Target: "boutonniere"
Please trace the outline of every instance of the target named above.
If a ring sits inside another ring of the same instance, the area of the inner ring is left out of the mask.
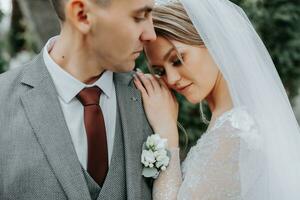
[[[143,149],[141,157],[141,161],[143,165],[143,170],[142,174],[144,177],[156,179],[159,175],[161,171],[165,171],[169,164],[170,158],[170,152],[166,149],[167,145],[167,139],[163,139],[158,135],[160,134],[154,134],[150,136],[149,135],[146,141],[143,145]]]

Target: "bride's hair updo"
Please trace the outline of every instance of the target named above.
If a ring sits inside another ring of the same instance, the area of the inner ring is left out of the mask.
[[[155,5],[153,12],[153,22],[156,34],[169,40],[174,40],[190,45],[204,45],[204,44],[198,33],[181,3],[177,1],[173,1],[163,4]]]

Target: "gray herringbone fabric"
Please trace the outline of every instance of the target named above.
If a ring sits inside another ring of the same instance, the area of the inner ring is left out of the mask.
[[[112,156],[110,165],[108,173],[103,186],[99,195],[98,200],[110,199],[121,200],[128,195],[126,195],[126,178],[125,169],[126,171],[125,163],[124,144],[123,140],[123,136],[121,127],[121,123],[119,115],[119,110],[117,113],[116,127],[115,138]]]
[[[22,67],[0,75],[0,200],[10,199],[51,200],[61,200],[66,199],[77,200],[90,200],[91,196],[85,175],[79,162],[60,106],[55,87],[43,61],[41,53],[30,63]],[[122,193],[120,198],[113,195],[117,179],[112,178],[108,187],[104,185],[98,199],[128,199],[132,200],[151,199],[151,187],[141,175],[142,169],[140,159],[142,144],[148,135],[152,133],[144,113],[139,93],[132,83],[130,73],[114,74],[122,135],[124,144],[122,149],[125,160],[125,170],[121,163],[120,169],[115,169],[113,175],[126,177],[126,184],[118,185],[126,188],[126,192]]]
[[[93,179],[89,174],[83,167],[82,169],[83,173],[85,177],[87,185],[91,198],[91,200],[97,200],[98,197],[100,193],[101,189],[100,187]]]

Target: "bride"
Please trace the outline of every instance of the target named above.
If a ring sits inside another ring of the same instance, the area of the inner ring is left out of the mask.
[[[241,8],[226,0],[180,0],[158,3],[153,12],[153,20],[157,35],[157,40],[145,46],[145,52],[150,64],[150,68],[156,76],[148,75],[138,72],[134,80],[137,87],[141,92],[146,113],[153,130],[168,141],[168,148],[172,154],[167,170],[161,173],[154,183],[153,194],[153,199],[225,200],[229,199],[256,200],[300,200],[300,131],[283,86],[272,61],[265,47]],[[173,90],[184,95],[188,101],[195,104],[206,100],[212,113],[212,117],[208,129],[191,149],[184,161],[180,163],[179,156],[178,133],[176,125],[178,110],[178,104],[169,89]]]

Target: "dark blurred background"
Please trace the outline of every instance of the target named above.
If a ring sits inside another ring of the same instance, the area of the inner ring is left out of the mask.
[[[249,17],[265,44],[271,55],[286,89],[299,123],[300,121],[300,43],[300,0],[231,0],[235,3],[243,8]],[[49,38],[59,33],[59,24],[56,16],[48,0],[0,0],[0,73],[14,68],[29,60],[41,50],[48,39]],[[185,143],[188,142],[187,149],[196,142],[206,128],[206,124],[202,123],[198,105],[192,105],[187,102],[181,96],[177,96],[180,102],[180,114],[179,121],[184,127],[188,136],[188,141],[181,130],[181,145],[186,147]],[[137,61],[137,67],[141,68],[146,71],[145,59],[142,55]],[[204,111],[209,119],[210,114],[204,105]]]

